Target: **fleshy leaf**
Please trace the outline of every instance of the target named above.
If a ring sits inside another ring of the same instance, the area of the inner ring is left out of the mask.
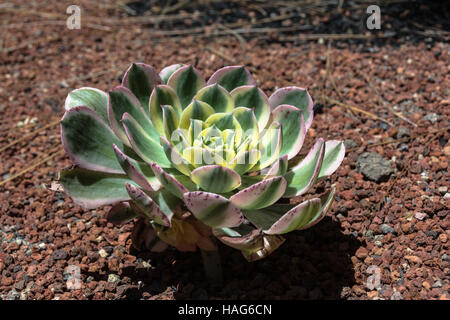
[[[321,208],[321,202],[319,198],[315,198],[306,201],[302,203],[291,209],[283,215],[276,220],[268,229],[264,228],[264,232],[267,234],[284,234],[303,227],[311,222],[318,214]],[[278,214],[273,214],[270,207],[265,209],[260,212],[261,219],[268,219],[261,223],[256,223],[255,218],[255,214],[252,215],[253,221],[250,217],[249,219],[258,225],[262,224],[266,225],[272,221],[272,219],[276,218]]]
[[[184,194],[184,201],[187,207],[197,219],[209,226],[214,228],[225,227],[232,227],[240,225],[243,220],[243,216],[240,210],[226,198],[217,194],[200,191],[196,191],[194,192],[189,192]]]
[[[162,188],[162,189],[151,195],[152,200],[156,202],[156,203],[159,207],[166,215],[171,217],[174,213],[178,211],[181,203],[180,199],[175,196],[170,192],[169,191]]]
[[[234,107],[234,101],[230,94],[226,89],[221,86],[217,84],[213,84],[203,88],[194,96],[194,100],[202,101],[208,103],[216,112],[221,113],[228,113],[232,111]]]
[[[196,119],[197,120],[205,121],[208,117],[215,113],[214,109],[207,103],[202,101],[195,100],[187,106],[183,111],[181,115],[180,121],[179,128],[182,129],[188,130],[192,120]]]
[[[168,139],[172,139],[171,138],[173,131],[177,130],[179,121],[178,117],[175,111],[172,107],[168,105],[164,105],[163,107],[162,105],[163,113],[163,120],[165,135]]]
[[[65,103],[65,110],[69,110],[75,107],[80,106],[86,106],[94,111],[108,124],[107,103],[107,94],[101,90],[94,88],[87,87],[83,87],[78,89],[71,91],[66,98]]]
[[[231,92],[231,96],[233,97],[236,107],[245,107],[253,109],[258,123],[258,127],[261,129],[265,128],[270,116],[270,108],[267,96],[266,96],[262,90],[255,86],[248,85],[244,86],[238,87]]]
[[[325,141],[325,150],[324,157],[320,171],[318,176],[318,180],[324,177],[329,176],[336,171],[343,160],[345,156],[345,147],[342,141],[335,140]]]
[[[122,122],[131,145],[133,149],[144,161],[148,163],[155,162],[163,167],[170,167],[171,165],[165,154],[163,149],[160,144],[153,140],[136,121],[127,113],[125,113],[122,118]]]
[[[288,157],[289,156],[285,155],[281,157],[280,157],[273,163],[271,167],[266,169],[266,173],[265,174],[264,179],[267,179],[276,176],[283,176],[286,174],[288,167]]]
[[[154,163],[153,164],[152,162],[151,167],[155,175],[165,189],[169,191],[179,198],[183,200],[183,194],[189,191],[184,185],[179,182],[171,175],[165,172],[161,167]]]
[[[298,109],[292,106],[286,105],[281,105],[272,111],[272,115],[273,121],[276,121],[280,123],[282,128],[282,147],[280,152],[280,156],[288,155],[288,160],[292,158],[297,155],[303,145],[304,140],[306,135],[306,129],[304,120],[302,112]]]
[[[273,163],[279,156],[281,150],[282,144],[282,130],[281,125],[277,122],[272,122],[268,128],[264,130],[259,142],[259,149],[261,153],[260,161],[249,171],[259,170],[265,168]]]
[[[158,135],[146,113],[137,99],[129,89],[120,85],[108,93],[108,116],[111,127],[115,133],[125,144],[130,145],[124,129],[121,123],[122,118],[124,113],[129,113],[150,136]]]
[[[173,64],[171,65],[166,67],[162,69],[159,75],[161,78],[164,84],[167,84],[167,82],[170,77],[175,71],[184,66],[184,64]]]
[[[146,110],[149,103],[149,98],[151,94],[154,87],[162,83],[162,81],[160,77],[154,68],[150,66],[143,63],[133,63],[128,69],[124,75],[122,81],[122,85],[128,88],[137,98],[140,102],[143,108]]]
[[[122,169],[117,161],[112,145],[116,144],[119,148],[124,149],[123,143],[115,136],[113,132],[95,111],[85,106],[79,106],[71,109],[66,112],[61,121],[61,133],[62,143],[64,148],[73,162],[83,168],[105,172],[118,173],[123,173]]]
[[[303,194],[309,190],[314,184],[316,180],[319,173],[323,158],[324,152],[324,148],[325,144],[322,138],[320,138],[311,149],[305,158],[298,164],[292,168],[286,173],[285,178],[288,184],[286,189],[286,193],[282,197],[286,197],[297,196]]]
[[[226,161],[219,155],[210,150],[204,148],[198,147],[190,147],[183,150],[183,158],[191,164],[194,168],[201,167],[207,165],[225,165]]]
[[[253,185],[240,191],[231,197],[229,200],[241,209],[248,210],[255,210],[267,207],[273,204],[281,198],[285,191],[286,187],[286,180],[282,177],[276,177],[267,179]]]
[[[112,146],[116,154],[117,159],[122,168],[130,179],[131,179],[146,191],[153,192],[160,189],[161,185],[158,180],[154,175],[153,171],[145,164],[140,164],[127,156],[115,145]]]
[[[252,149],[257,146],[259,139],[259,129],[257,120],[253,110],[245,107],[238,107],[233,110],[232,113],[237,120],[241,126],[243,131],[243,141],[248,137],[252,140],[250,144],[249,149]]]
[[[260,157],[260,151],[256,149],[252,149],[240,153],[236,155],[236,157],[229,162],[227,163],[227,167],[235,171],[239,174],[241,175],[248,171],[259,161]]]
[[[235,228],[221,228],[213,229],[213,234],[223,243],[231,247],[238,249],[249,262],[259,260],[269,255],[279,247],[285,240],[282,236],[276,235],[269,235],[265,234],[259,229],[254,229],[247,225],[243,224]]]
[[[72,198],[75,203],[85,208],[90,209],[96,208],[100,206],[112,204],[130,199],[125,187],[125,183],[131,183],[133,182],[124,175],[94,171],[79,168],[73,168],[75,169],[61,171],[59,181],[63,187],[65,192]]]
[[[218,84],[225,88],[226,90],[230,92],[237,87],[247,85],[255,85],[256,83],[249,71],[243,66],[227,66],[218,70],[212,75],[208,81],[208,85],[214,84]]]
[[[279,106],[284,104],[291,105],[298,108],[298,109],[302,110],[305,122],[306,130],[308,130],[311,125],[313,118],[313,103],[311,98],[309,94],[306,89],[297,87],[287,87],[276,90],[269,98],[269,103],[272,110]]]
[[[180,100],[183,109],[191,103],[192,99],[195,95],[201,88],[205,86],[205,81],[197,70],[191,66],[187,65],[178,69],[172,74],[168,80],[167,85],[173,88],[177,94]]]
[[[126,183],[126,189],[130,197],[134,202],[134,203],[144,215],[154,222],[164,226],[170,227],[173,214],[167,216],[152,199],[151,197],[141,190],[133,185]]]
[[[255,229],[250,226],[245,224],[242,224],[238,226],[233,228],[219,228],[213,229],[213,233],[220,241],[229,246],[236,249],[241,250],[250,250],[256,248],[263,248],[263,241],[262,237],[263,233],[261,229]]]
[[[182,156],[167,139],[161,136],[160,139],[161,144],[166,155],[166,156],[171,163],[171,165],[177,169],[177,170],[186,175],[190,175],[192,167]]]
[[[239,144],[242,138],[242,129],[239,123],[235,117],[230,113],[216,113],[207,118],[205,122],[205,127],[210,127],[214,126],[218,129],[222,131],[229,129],[234,133],[235,141],[236,144]]]
[[[305,224],[297,229],[298,230],[302,230],[307,229],[313,226],[322,220],[326,215],[331,208],[334,201],[335,193],[336,189],[333,185],[331,191],[326,194],[320,198],[321,204],[321,208],[315,216],[306,224]]]
[[[170,87],[166,85],[157,85],[153,90],[151,94],[149,103],[150,115],[151,120],[156,130],[162,135],[164,134],[164,130],[162,110],[161,106],[165,105],[169,105],[173,107],[176,112],[178,116],[181,116],[181,104],[177,95],[175,91]]]
[[[240,185],[241,181],[240,175],[234,171],[228,168],[218,165],[210,165],[206,166],[200,167],[191,172],[191,177],[192,181],[205,191],[216,193],[226,193],[231,191],[236,188]]]
[[[106,216],[107,221],[115,225],[119,225],[121,224],[129,221],[136,217],[137,215],[135,211],[131,209],[130,205],[126,202],[120,202],[116,204],[112,206],[112,207],[109,211]]]

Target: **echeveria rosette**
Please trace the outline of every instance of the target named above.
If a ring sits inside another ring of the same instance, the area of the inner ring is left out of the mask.
[[[293,159],[300,151],[313,118],[313,101],[305,88],[289,87],[278,89],[268,98],[244,66],[230,66],[219,69],[206,82],[198,70],[189,65],[177,64],[165,68],[158,74],[153,67],[137,62],[127,70],[121,85],[107,93],[97,89],[85,87],[70,92],[65,103],[66,112],[60,124],[63,146],[77,167],[60,173],[60,183],[75,202],[87,208],[113,205],[106,218],[116,224],[138,218],[132,236],[134,245],[159,252],[171,245],[182,251],[213,250],[215,246],[210,237],[214,235],[223,243],[241,251],[249,261],[260,259],[271,253],[284,242],[283,234],[308,228],[316,224],[327,214],[334,200],[334,188],[321,198],[314,198],[297,205],[282,204],[280,199],[302,195],[312,188],[315,182],[332,174],[342,162],[345,152],[343,142],[318,140],[303,159]]]

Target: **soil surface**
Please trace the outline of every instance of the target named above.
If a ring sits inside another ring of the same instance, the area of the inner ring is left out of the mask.
[[[212,1],[211,7],[188,7],[179,0],[166,7],[155,1],[142,1],[126,5],[115,4],[111,1],[77,1],[82,7],[81,30],[68,30],[66,8],[75,1],[48,0],[32,2],[14,1],[0,5],[1,25],[0,49],[0,299],[449,299],[450,177],[449,171],[450,67],[448,36],[448,7],[436,8],[423,2],[382,6],[382,29],[375,32],[360,28],[366,16],[363,1],[354,1],[354,7],[339,7],[331,0],[326,7],[301,7],[301,2],[288,1],[291,7],[279,4],[276,9],[259,1],[244,7],[240,2]],[[280,87],[295,85],[307,88],[315,103],[314,120],[301,153],[305,154],[317,138],[345,140],[348,152],[341,166],[331,178],[319,184],[305,198],[314,196],[336,183],[337,195],[333,208],[323,221],[311,229],[288,234],[286,243],[266,259],[249,264],[235,249],[220,245],[225,281],[222,286],[210,287],[205,280],[200,253],[181,253],[171,249],[161,254],[135,251],[131,246],[130,234],[132,222],[117,228],[105,220],[108,207],[87,211],[76,205],[63,192],[49,190],[59,170],[72,164],[61,148],[58,120],[62,117],[64,99],[70,90],[84,86],[96,87],[106,91],[118,85],[123,72],[131,62],[146,62],[159,70],[172,63],[193,64],[207,77],[224,65],[245,64],[268,95]],[[66,281],[71,278],[70,271],[79,272],[80,288],[68,287]],[[289,18],[280,16],[304,12],[304,16]],[[417,26],[424,14],[430,19]],[[269,19],[249,25],[255,19]]]

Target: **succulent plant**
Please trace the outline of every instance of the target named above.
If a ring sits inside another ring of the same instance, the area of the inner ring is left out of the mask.
[[[170,245],[182,251],[194,251],[197,247],[204,251],[215,250],[214,236],[223,243],[240,251],[248,261],[258,260],[270,254],[284,242],[283,234],[308,228],[319,222],[331,208],[335,192],[334,187],[321,198],[313,198],[296,205],[290,204],[288,198],[305,194],[319,180],[331,175],[342,162],[345,152],[343,143],[335,140],[325,142],[320,137],[304,158],[297,157],[313,119],[313,101],[305,88],[287,87],[276,90],[269,98],[255,84],[255,80],[244,66],[229,66],[219,69],[205,82],[198,70],[189,65],[177,64],[165,68],[158,74],[152,66],[135,62],[124,74],[122,84],[107,93],[97,89],[85,87],[70,92],[65,102],[66,112],[61,122],[61,133],[63,146],[76,167],[60,172],[60,182],[74,202],[86,208],[112,205],[107,217],[109,221],[118,224],[137,218],[132,235],[133,244],[138,248],[145,248],[157,252],[163,251]]]

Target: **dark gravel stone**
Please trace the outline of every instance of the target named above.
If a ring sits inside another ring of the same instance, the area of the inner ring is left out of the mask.
[[[14,287],[15,289],[20,291],[24,289],[25,287],[25,281],[23,280],[21,280],[15,284]]]
[[[392,173],[394,172],[394,169],[391,167],[390,162],[382,158],[379,154],[371,152],[367,152],[360,155],[357,160],[356,165],[357,170],[361,173],[367,178],[371,180],[376,182],[380,182],[387,181]]]
[[[394,228],[386,224],[383,224],[381,227],[382,232],[385,234],[392,233],[394,232]]]
[[[349,139],[345,139],[344,141],[344,145],[346,149],[358,148],[358,144],[353,140]]]
[[[68,255],[67,251],[63,249],[59,249],[59,250],[54,251],[51,256],[53,260],[64,260],[66,259]]]
[[[425,233],[428,237],[432,237],[433,239],[437,239],[435,238],[439,235],[438,234],[437,232],[433,230],[428,230],[430,231],[425,231]]]
[[[396,138],[399,139],[406,137],[410,137],[410,132],[408,128],[402,126],[401,125],[398,129],[397,133]]]
[[[4,260],[5,265],[8,266],[14,262],[14,258],[10,255],[7,255]]]

